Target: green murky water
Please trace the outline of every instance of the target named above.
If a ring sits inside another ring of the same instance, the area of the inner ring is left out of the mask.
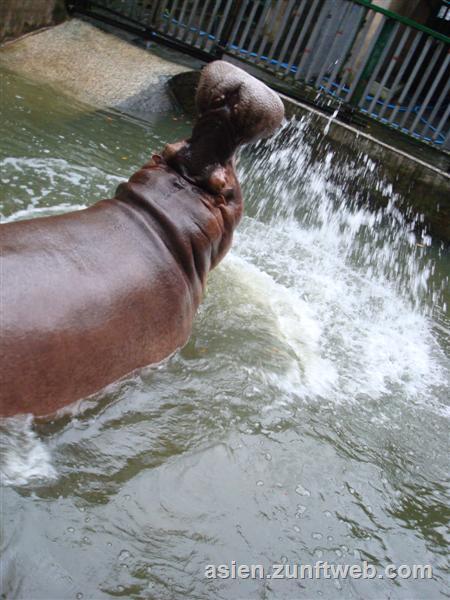
[[[341,155],[304,122],[292,124],[267,146],[245,150],[238,160],[248,212],[238,231],[232,252],[212,274],[188,345],[163,364],[149,368],[52,421],[6,420],[0,424],[3,484],[1,500],[2,598],[177,598],[440,598],[450,594],[448,583],[449,362],[448,256],[427,238],[417,240],[397,212],[395,190],[367,157]],[[5,219],[32,217],[75,208],[112,195],[116,185],[167,142],[185,136],[190,124],[169,114],[145,124],[111,113],[91,112],[60,95],[3,72],[1,102],[3,133],[0,143],[2,213]],[[375,579],[207,579],[204,571],[207,564],[229,564],[262,565],[269,571],[273,563],[362,565],[365,560],[379,569]],[[428,580],[382,576],[387,565],[432,565],[433,577]],[[369,212],[363,207],[376,186],[389,206],[384,212]]]

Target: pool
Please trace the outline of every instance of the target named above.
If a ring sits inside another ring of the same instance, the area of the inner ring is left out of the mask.
[[[2,598],[311,598],[438,598],[450,592],[447,579],[450,355],[449,253],[426,235],[419,236],[397,208],[401,201],[390,182],[367,156],[344,153],[304,119],[286,125],[273,140],[240,152],[238,166],[247,208],[230,253],[212,274],[188,344],[164,363],[148,368],[50,420],[23,417],[1,421],[2,495]],[[5,134],[0,141],[2,220],[29,218],[75,209],[113,194],[115,187],[166,143],[187,135],[191,125],[181,114],[161,114],[148,124],[113,112],[97,111],[3,70],[1,102]],[[262,565],[270,575],[273,564],[287,565],[287,574],[295,564],[372,565],[378,570],[375,578],[275,577],[207,577],[207,565],[237,565]],[[386,576],[386,566],[432,565],[432,579]],[[384,200],[384,209],[367,207],[374,192]]]

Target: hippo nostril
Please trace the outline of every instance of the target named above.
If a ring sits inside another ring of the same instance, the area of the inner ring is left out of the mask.
[[[210,106],[213,109],[222,107],[225,103],[225,97],[226,96],[222,95],[212,99]]]

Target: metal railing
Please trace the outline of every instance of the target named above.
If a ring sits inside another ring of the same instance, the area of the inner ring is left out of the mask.
[[[293,88],[300,85],[315,88],[318,93],[330,96],[340,103],[348,103],[361,112],[404,133],[445,150],[450,150],[450,39],[410,20],[373,5],[367,0],[95,0],[78,0],[75,4],[100,17],[105,14],[140,27],[150,36],[154,35],[209,58],[229,54],[272,73]]]

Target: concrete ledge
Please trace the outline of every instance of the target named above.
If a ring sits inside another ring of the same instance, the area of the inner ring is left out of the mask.
[[[184,66],[158,56],[110,34],[104,32],[90,24],[76,18],[60,25],[21,39],[0,49],[0,64],[11,70],[43,83],[48,83],[86,103],[99,108],[110,107],[144,119],[154,113],[171,111],[173,106],[166,89],[167,79],[188,69]]]

